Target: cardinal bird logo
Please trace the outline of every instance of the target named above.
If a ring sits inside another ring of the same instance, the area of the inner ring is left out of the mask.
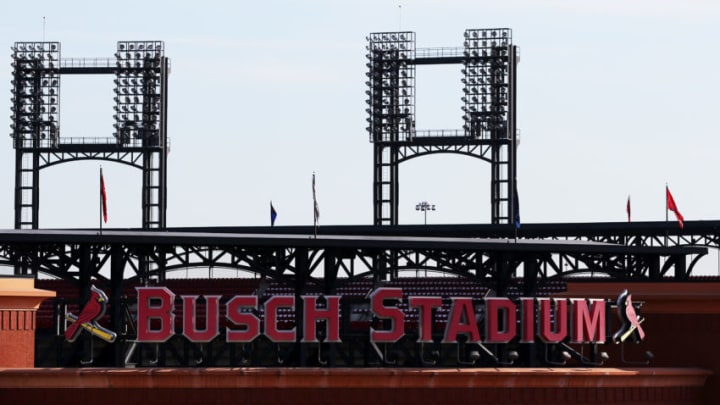
[[[632,295],[626,290],[624,290],[617,299],[617,307],[618,315],[622,323],[622,325],[618,331],[613,335],[613,341],[616,343],[622,343],[630,337],[636,342],[642,341],[645,337],[645,333],[641,325],[645,319],[636,313],[635,307],[632,301]]]
[[[65,337],[67,341],[71,342],[75,341],[82,331],[85,330],[91,334],[109,343],[113,343],[118,335],[114,332],[109,330],[99,325],[97,321],[104,316],[106,308],[107,298],[106,294],[101,290],[92,285],[90,298],[82,310],[79,315],[69,314],[66,315],[66,320],[71,323],[65,332]]]

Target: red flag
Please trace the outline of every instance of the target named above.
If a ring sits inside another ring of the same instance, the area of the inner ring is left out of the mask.
[[[631,203],[630,196],[628,196],[626,207],[628,222],[631,222]]]
[[[668,187],[666,185],[666,190],[667,210],[673,211],[679,223],[680,228],[683,229],[684,223],[684,218],[677,207],[672,195]]]
[[[103,218],[105,223],[107,223],[107,198],[102,168],[100,170],[100,186],[101,202],[102,212]]]

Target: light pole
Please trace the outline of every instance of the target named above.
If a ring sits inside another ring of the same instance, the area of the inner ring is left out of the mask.
[[[424,213],[424,224],[427,225],[427,211],[435,211],[437,207],[433,204],[431,204],[426,201],[419,202],[421,203],[416,204],[416,210],[425,212]]]

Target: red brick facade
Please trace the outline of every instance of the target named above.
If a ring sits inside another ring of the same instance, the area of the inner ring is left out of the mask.
[[[0,367],[34,367],[35,344],[36,312],[40,304],[44,299],[55,296],[55,292],[34,289],[34,278],[0,277]]]
[[[635,301],[644,301],[643,312],[647,319],[643,325],[648,337],[639,347],[653,351],[656,357],[651,367],[627,368],[623,366],[617,345],[607,345],[611,357],[605,368],[566,367],[558,368],[442,369],[336,368],[288,368],[78,369],[33,369],[35,309],[48,292],[24,288],[0,288],[0,362],[0,398],[3,403],[26,404],[163,404],[172,403],[195,404],[359,404],[440,404],[444,403],[525,405],[602,404],[647,404],[659,405],[714,404],[720,396],[720,352],[713,349],[720,332],[720,284],[657,284],[577,283],[569,285],[567,295],[577,297],[612,298],[625,287],[631,290]],[[639,359],[636,348],[630,348],[629,353]]]
[[[346,369],[285,369],[281,368],[237,369],[228,368],[208,369],[186,369],[66,369],[0,370],[0,396],[9,403],[78,404],[216,404],[291,404],[295,405],[346,404],[350,405],[389,404],[443,404],[447,403],[478,404],[556,405],[569,404],[702,404],[702,390],[709,371],[692,368],[677,369],[650,368],[638,369],[590,368],[534,369],[525,368],[481,369]]]

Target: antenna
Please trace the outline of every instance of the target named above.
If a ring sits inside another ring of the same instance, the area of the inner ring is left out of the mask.
[[[400,3],[398,4],[399,14],[399,27],[398,31],[402,31],[402,4]]]
[[[43,42],[45,42],[45,32],[46,20],[45,16],[43,16]]]

